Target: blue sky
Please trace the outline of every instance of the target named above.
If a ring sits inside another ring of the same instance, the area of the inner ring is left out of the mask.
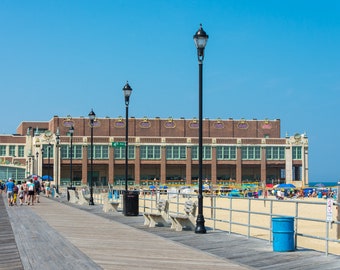
[[[122,89],[127,80],[133,89],[129,110],[131,116],[152,118],[157,117],[189,118],[198,117],[198,67],[196,51],[192,37],[201,22],[209,37],[205,53],[203,87],[203,114],[205,118],[281,119],[281,136],[307,132],[309,139],[310,181],[336,181],[340,180],[339,161],[340,145],[338,141],[340,130],[338,118],[340,114],[340,1],[264,1],[240,0],[230,1],[208,0],[204,1],[180,0],[112,0],[108,1],[70,0],[31,0],[1,0],[0,5],[0,76],[1,102],[3,115],[0,119],[0,134],[14,134],[21,121],[48,121],[54,116],[87,116],[92,107],[98,117],[116,117],[126,114]]]

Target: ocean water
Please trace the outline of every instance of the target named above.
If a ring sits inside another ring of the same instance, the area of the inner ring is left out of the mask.
[[[312,187],[316,185],[321,183],[326,187],[333,187],[338,185],[338,182],[309,182],[309,187]]]

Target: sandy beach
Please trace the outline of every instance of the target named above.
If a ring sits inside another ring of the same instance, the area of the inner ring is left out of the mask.
[[[244,212],[232,212],[232,222],[244,224],[248,224],[249,219],[252,226],[264,227],[268,230],[257,228],[250,228],[249,235],[252,237],[256,237],[268,240],[270,239],[270,231],[271,219],[270,214],[280,216],[287,216],[298,217],[295,221],[298,233],[312,235],[318,237],[326,237],[327,226],[325,222],[320,222],[305,220],[302,218],[326,220],[327,211],[325,199],[311,198],[297,199],[275,200],[275,197],[271,197],[266,201],[259,199],[251,199],[243,198],[231,199],[224,197],[219,197],[213,198],[205,196],[203,202],[205,207],[210,207],[216,205],[216,219],[222,221],[215,221],[211,220],[214,214],[212,210],[205,208],[203,213],[205,218],[205,227],[214,228],[229,232],[230,226],[227,222],[230,218],[230,212],[228,209],[238,210]],[[297,246],[300,248],[314,249],[322,252],[326,252],[326,241],[298,236],[297,239]],[[174,196],[170,198],[170,211],[176,212],[178,207],[181,212],[183,205],[177,205],[177,202],[183,203],[188,199],[181,196]],[[246,235],[248,234],[248,226],[233,224],[231,227],[231,232]],[[329,242],[328,252],[333,254],[340,255],[340,243]],[[329,226],[329,239],[336,239],[337,231],[337,225]],[[333,220],[336,220],[337,212],[336,206],[333,206]],[[197,197],[192,196],[191,200],[197,201]],[[248,209],[256,213],[249,215]],[[167,195],[161,195],[162,198],[167,198]],[[151,202],[146,200],[146,205]],[[145,202],[141,202],[142,207]],[[318,204],[311,204],[315,202]]]

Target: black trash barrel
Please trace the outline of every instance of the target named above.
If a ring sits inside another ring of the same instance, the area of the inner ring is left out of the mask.
[[[69,201],[70,200],[70,196],[68,190],[74,190],[75,192],[76,188],[77,187],[72,187],[74,186],[71,187],[67,187],[67,200]]]
[[[123,214],[126,216],[138,216],[139,214],[139,191],[124,191],[123,194]]]

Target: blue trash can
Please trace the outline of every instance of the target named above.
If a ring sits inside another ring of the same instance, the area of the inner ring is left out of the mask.
[[[273,251],[280,252],[294,251],[295,249],[294,232],[294,217],[289,217],[281,216],[279,217],[273,217],[272,220],[273,245]]]
[[[318,198],[322,198],[322,192],[320,190],[318,193]]]

